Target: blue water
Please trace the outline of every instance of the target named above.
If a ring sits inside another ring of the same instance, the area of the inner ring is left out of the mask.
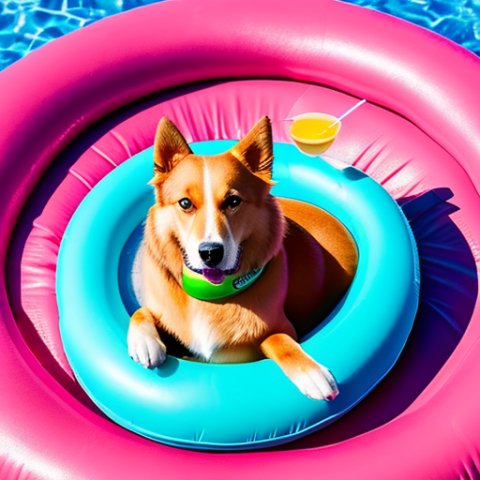
[[[58,37],[89,24],[99,19],[139,6],[154,3],[159,0],[0,0],[0,70],[21,58],[33,50]],[[344,0],[357,4],[392,14],[433,30],[442,35],[449,38],[480,55],[480,0]]]

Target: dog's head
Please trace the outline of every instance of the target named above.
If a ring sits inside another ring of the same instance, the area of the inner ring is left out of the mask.
[[[154,177],[151,182],[155,189],[157,203],[154,212],[155,229],[160,242],[173,242],[180,251],[184,263],[192,270],[203,275],[213,283],[220,283],[227,274],[244,273],[266,264],[280,249],[284,231],[284,219],[275,200],[271,195],[273,158],[271,125],[268,117],[263,117],[242,140],[229,150],[219,155],[209,156],[195,155],[177,128],[167,118],[162,118],[157,129],[154,148]]]

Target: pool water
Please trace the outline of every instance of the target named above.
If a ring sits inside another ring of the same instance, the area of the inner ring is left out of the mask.
[[[349,3],[353,3],[388,13],[420,25],[454,41],[479,55],[480,55],[480,0],[343,0]]]
[[[21,58],[33,50],[58,37],[110,15],[155,2],[160,0],[0,0],[0,71]],[[480,55],[480,0],[343,0],[348,2],[389,13],[435,31],[440,34],[449,38]]]

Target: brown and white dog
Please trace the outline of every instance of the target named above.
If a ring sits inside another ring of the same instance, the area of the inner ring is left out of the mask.
[[[145,227],[142,265],[144,305],[132,315],[128,333],[128,353],[136,361],[148,368],[160,366],[166,359],[166,348],[158,330],[170,333],[199,358],[211,362],[240,362],[266,357],[273,359],[301,392],[311,398],[332,400],[339,392],[332,374],[303,351],[296,339],[311,329],[318,320],[332,309],[347,289],[356,270],[357,252],[353,240],[340,223],[324,211],[300,202],[274,198],[270,193],[273,156],[271,126],[268,117],[263,117],[243,139],[227,152],[212,156],[201,156],[193,154],[183,136],[168,119],[162,117],[157,130],[154,149],[154,176],[151,182],[155,189],[156,203],[149,211]],[[206,301],[189,296],[182,286],[182,272],[186,266],[215,284],[232,273],[244,274],[265,266],[262,275],[246,290],[225,299]]]

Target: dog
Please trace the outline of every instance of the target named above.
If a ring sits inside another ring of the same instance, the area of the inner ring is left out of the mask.
[[[148,368],[160,367],[166,358],[166,347],[160,332],[170,333],[202,361],[227,363],[249,361],[267,357],[273,360],[305,396],[317,400],[333,400],[340,392],[332,374],[303,351],[297,340],[332,309],[346,291],[353,278],[357,262],[355,243],[344,227],[326,212],[304,203],[271,196],[273,152],[271,123],[267,116],[263,118],[231,149],[221,154],[210,156],[195,155],[176,126],[165,117],[158,124],[154,145],[154,175],[151,183],[155,192],[155,203],[148,212],[144,232],[142,262],[144,305],[131,316],[127,339],[129,354],[135,361]],[[195,275],[202,285],[220,285],[228,278],[235,278],[247,287],[225,298],[203,299],[187,293],[185,273]]]

